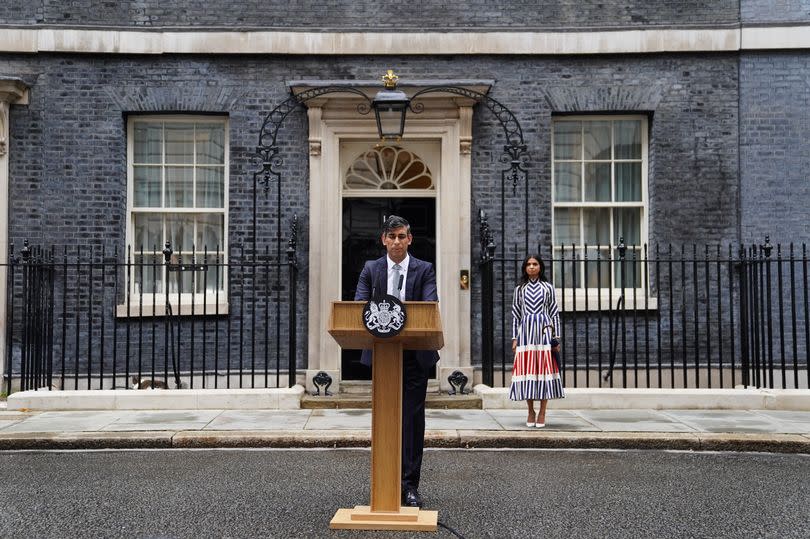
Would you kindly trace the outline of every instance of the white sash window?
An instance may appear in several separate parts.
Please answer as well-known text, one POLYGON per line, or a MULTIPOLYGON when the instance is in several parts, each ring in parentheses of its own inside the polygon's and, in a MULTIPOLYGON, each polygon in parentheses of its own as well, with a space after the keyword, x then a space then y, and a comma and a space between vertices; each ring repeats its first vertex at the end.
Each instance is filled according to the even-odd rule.
POLYGON ((192 294, 206 294, 210 305, 215 297, 222 303, 225 299, 225 264, 227 255, 228 149, 227 119, 213 116, 136 116, 128 120, 128 214, 127 233, 128 255, 133 263, 130 292, 136 296, 143 294, 145 302, 160 302, 167 290, 173 299, 180 296, 182 303, 190 302, 192 294), (162 251, 167 240, 171 242, 172 262, 209 264, 207 272, 165 272, 162 251))

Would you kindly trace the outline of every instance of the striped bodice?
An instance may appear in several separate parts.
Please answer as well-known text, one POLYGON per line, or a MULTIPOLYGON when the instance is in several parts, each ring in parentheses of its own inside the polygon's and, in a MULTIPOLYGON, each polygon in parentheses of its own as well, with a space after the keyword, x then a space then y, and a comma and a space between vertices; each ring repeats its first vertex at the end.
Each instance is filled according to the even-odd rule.
POLYGON ((559 335, 559 314, 553 285, 547 282, 539 281, 530 281, 524 285, 517 286, 515 290, 512 308, 513 319, 512 332, 513 339, 518 339, 522 335, 524 341, 527 336, 526 331, 528 325, 532 327, 532 334, 542 333, 547 341, 552 335, 559 335), (542 329, 548 325, 552 327, 545 330, 542 329))

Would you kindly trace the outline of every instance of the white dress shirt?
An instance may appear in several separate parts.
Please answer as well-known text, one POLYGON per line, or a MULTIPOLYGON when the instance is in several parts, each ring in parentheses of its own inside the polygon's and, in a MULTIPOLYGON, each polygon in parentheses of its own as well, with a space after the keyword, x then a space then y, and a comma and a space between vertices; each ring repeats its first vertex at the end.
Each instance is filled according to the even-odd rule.
POLYGON ((406 287, 408 266, 410 257, 407 254, 403 261, 399 263, 401 269, 399 271, 400 275, 402 275, 402 286, 401 290, 397 291, 398 282, 395 282, 394 276, 395 274, 394 266, 396 263, 389 258, 391 257, 386 257, 388 270, 387 279, 387 293, 396 297, 403 301, 405 300, 405 291, 406 287))

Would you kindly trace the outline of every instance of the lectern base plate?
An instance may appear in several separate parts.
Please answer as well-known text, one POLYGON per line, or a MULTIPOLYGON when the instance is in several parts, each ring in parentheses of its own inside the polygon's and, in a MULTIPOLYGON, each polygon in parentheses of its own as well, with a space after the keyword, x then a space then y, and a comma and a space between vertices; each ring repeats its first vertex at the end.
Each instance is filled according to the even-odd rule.
POLYGON ((372 512, 369 506, 356 506, 352 509, 346 508, 338 509, 329 526, 332 529, 392 530, 429 531, 437 531, 438 511, 424 510, 412 507, 401 507, 399 512, 372 512))

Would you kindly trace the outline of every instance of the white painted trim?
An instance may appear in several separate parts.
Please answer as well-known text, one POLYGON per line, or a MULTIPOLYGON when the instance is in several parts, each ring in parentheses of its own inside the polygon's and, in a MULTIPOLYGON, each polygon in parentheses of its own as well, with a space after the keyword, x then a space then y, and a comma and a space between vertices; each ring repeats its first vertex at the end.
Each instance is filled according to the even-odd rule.
MULTIPOLYGON (((404 143, 425 141, 437 143, 441 150, 438 166, 431 166, 437 186, 437 191, 420 192, 437 198, 436 270, 445 339, 440 372, 470 365, 470 313, 469 290, 460 290, 458 283, 459 270, 470 268, 470 158, 459 151, 462 133, 471 133, 472 108, 448 100, 436 105, 441 114, 410 119, 404 143)), ((340 241, 325 241, 325 231, 341 231, 342 201, 347 192, 342 192, 341 142, 372 141, 376 139, 376 128, 372 120, 358 121, 354 108, 341 109, 342 99, 332 98, 325 104, 308 104, 309 138, 321 151, 310 152, 310 266, 314 269, 309 272, 309 344, 307 374, 322 370, 334 373, 340 373, 340 350, 336 342, 326 333, 331 302, 340 299, 341 278, 339 269, 327 277, 320 269, 331 267, 342 258, 340 241)), ((389 192, 388 196, 400 196, 403 191, 389 192)), ((446 376, 439 382, 446 384, 446 376)))
POLYGON ((810 23, 805 25, 783 26, 774 26, 752 27, 742 28, 740 50, 775 49, 805 49, 810 48, 810 23))
POLYGON ((482 29, 464 32, 368 32, 346 31, 318 32, 294 31, 156 31, 62 28, 4 28, 0 34, 0 52, 37 53, 49 52, 123 54, 203 54, 388 55, 414 54, 439 55, 507 54, 512 55, 555 55, 684 52, 721 52, 764 49, 810 49, 810 24, 797 24, 790 26, 780 25, 734 28, 727 27, 598 30, 505 32, 482 29))
MULTIPOLYGON (((129 250, 134 238, 133 221, 133 213, 178 214, 221 214, 223 218, 223 244, 219 252, 212 250, 208 254, 215 255, 219 253, 223 264, 222 275, 224 286, 218 297, 218 301, 222 306, 227 306, 228 298, 229 210, 230 172, 230 122, 228 117, 220 115, 214 116, 187 114, 167 115, 133 114, 128 117, 126 129, 127 143, 127 212, 125 228, 125 240, 126 250, 122 254, 125 261, 139 253, 129 250), (181 122, 194 123, 222 123, 224 131, 224 162, 222 166, 224 171, 224 195, 222 208, 141 208, 135 209, 133 205, 134 195, 134 123, 141 121, 181 122)), ((191 307, 190 294, 183 294, 181 301, 181 311, 187 307, 190 315, 191 307)), ((127 316, 126 296, 123 303, 117 306, 116 316, 127 316)), ((132 302, 137 302, 138 294, 134 289, 134 278, 125 293, 131 294, 132 302)), ((159 164, 161 168, 161 189, 163 192, 164 172, 166 166, 164 155, 159 164)), ((152 294, 144 294, 144 316, 146 316, 146 305, 148 302, 150 317, 152 304, 148 299, 152 294)), ((157 294, 156 304, 158 309, 164 309, 163 294, 157 294)), ((213 309, 217 300, 213 294, 208 294, 207 302, 213 309)), ((202 308, 204 294, 195 294, 195 302, 202 308)), ((220 310, 219 314, 227 314, 227 307, 224 312, 220 310)), ((134 307, 130 306, 130 317, 134 307)), ((160 254, 162 246, 157 246, 160 254)), ((195 169, 199 165, 192 163, 195 169)), ((150 251, 143 254, 152 254, 150 251)))
MULTIPOLYGON (((7 346, 6 338, 7 306, 7 276, 9 257, 9 175, 10 129, 10 104, 23 105, 28 105, 28 86, 18 79, 5 79, 0 81, 0 350, 5 351, 7 346)), ((0 372, 6 373, 5 355, 0 353, 0 372)))
MULTIPOLYGON (((556 259, 558 249, 566 247, 558 244, 556 240, 555 215, 558 208, 586 209, 597 208, 641 208, 640 227, 640 245, 648 245, 649 187, 649 162, 648 117, 641 115, 572 115, 552 118, 551 141, 551 162, 552 242, 555 251, 554 255, 556 259), (558 121, 578 121, 582 122, 617 121, 624 120, 641 120, 641 159, 615 159, 615 141, 611 138, 611 160, 584 160, 584 136, 582 142, 581 155, 579 159, 555 161, 554 123, 558 121), (555 201, 555 163, 560 162, 570 162, 581 163, 583 167, 580 178, 582 194, 585 192, 585 178, 584 167, 585 163, 598 162, 611 164, 611 197, 615 198, 615 172, 612 164, 618 162, 637 162, 641 161, 641 201, 621 202, 610 201, 606 202, 571 201, 561 202, 555 201)), ((611 244, 601 245, 589 245, 588 247, 614 250, 617 246, 612 244, 614 236, 614 220, 611 214, 609 236, 611 244)), ((646 286, 648 279, 649 268, 647 273, 641 272, 642 286, 646 286)), ((584 237, 584 219, 580 219, 580 238, 584 237)), ((585 261, 581 254, 578 263, 581 272, 585 261)), ((585 243, 576 245, 578 252, 585 248, 585 243)), ((590 293, 594 295, 599 293, 598 289, 590 288, 590 293)), ((585 310, 584 306, 577 303, 576 310, 585 310)), ((578 288, 578 293, 584 294, 584 288, 578 288)))

